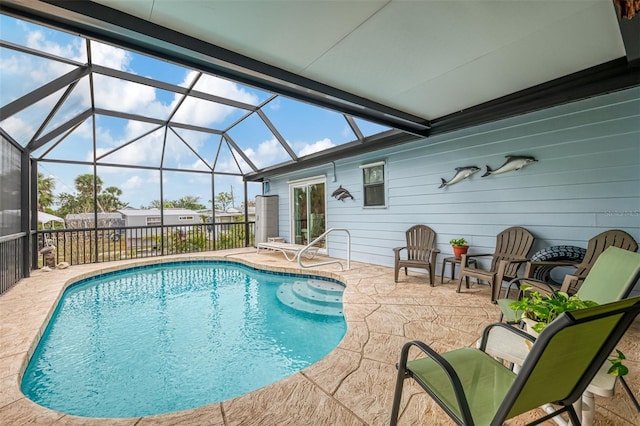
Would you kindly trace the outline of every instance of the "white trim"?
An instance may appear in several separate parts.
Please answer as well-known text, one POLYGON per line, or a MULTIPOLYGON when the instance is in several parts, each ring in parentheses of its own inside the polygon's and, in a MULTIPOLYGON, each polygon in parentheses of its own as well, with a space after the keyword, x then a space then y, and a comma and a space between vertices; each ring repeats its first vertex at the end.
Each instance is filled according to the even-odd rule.
POLYGON ((301 183, 305 183, 307 181, 314 181, 319 180, 317 181, 324 180, 326 183, 326 174, 321 174, 323 175, 317 175, 313 177, 291 180, 287 181, 287 184, 292 185, 297 185, 301 183))
POLYGON ((373 167, 382 165, 386 165, 386 161, 382 160, 384 161, 380 161, 372 163, 364 164, 359 166, 360 169, 373 167))

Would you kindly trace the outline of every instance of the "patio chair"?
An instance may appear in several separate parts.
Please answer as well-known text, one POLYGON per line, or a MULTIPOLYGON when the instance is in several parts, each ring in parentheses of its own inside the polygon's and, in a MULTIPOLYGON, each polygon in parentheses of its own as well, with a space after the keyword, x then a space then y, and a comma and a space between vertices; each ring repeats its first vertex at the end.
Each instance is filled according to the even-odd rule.
MULTIPOLYGON (((600 304, 610 303, 628 297, 640 277, 640 254, 616 247, 610 246, 600 255, 576 294, 581 300, 590 300, 600 304)), ((510 304, 516 300, 510 299, 501 299, 497 301, 501 310, 500 321, 504 320, 510 324, 520 323, 522 313, 510 309, 510 304)), ((588 389, 584 396, 588 400, 593 400, 593 393, 605 396, 612 396, 615 382, 608 380, 599 380, 599 384, 593 389, 588 389)), ((639 412, 640 404, 622 375, 619 379, 624 389, 639 412)), ((522 280, 525 284, 531 280, 517 279, 513 281, 522 280)), ((594 407, 592 402, 589 406, 594 407)))
POLYGON ((458 425, 502 425, 504 421, 549 403, 559 406, 552 412, 529 424, 539 424, 566 411, 573 425, 579 425, 580 421, 572 404, 578 400, 640 311, 640 296, 604 305, 564 313, 542 331, 537 339, 521 330, 502 323, 492 324, 485 329, 479 348, 463 348, 439 354, 423 342, 415 341, 406 343, 401 351, 390 422, 392 426, 397 424, 404 381, 409 378, 413 378, 458 425), (514 334, 534 342, 521 367, 516 373, 487 353, 487 348, 492 339, 499 339, 504 333, 514 334), (408 361, 411 347, 417 347, 426 356, 408 361))
MULTIPOLYGON (((611 246, 602 252, 588 274, 583 283, 575 294, 583 300, 590 300, 600 304, 612 302, 627 297, 640 277, 640 253, 634 252, 611 246)), ((504 320, 508 323, 520 323, 521 313, 514 311, 509 307, 516 299, 505 298, 497 300, 501 311, 500 321, 504 320)), ((523 278, 517 278, 509 286, 530 284, 534 280, 523 278)), ((541 286, 546 284, 542 282, 537 282, 541 286)), ((537 291, 537 287, 530 290, 537 291)), ((509 289, 505 291, 508 295, 509 289)))
POLYGON ((491 299, 494 303, 499 296, 499 292, 503 281, 510 281, 516 278, 519 267, 523 264, 527 262, 527 255, 534 241, 534 237, 527 229, 520 227, 512 227, 503 231, 497 235, 496 247, 494 253, 481 254, 468 254, 462 255, 461 263, 461 267, 457 290, 458 294, 461 290, 463 278, 466 282, 466 288, 469 288, 469 278, 472 277, 478 280, 487 281, 491 286, 491 299), (468 260, 472 258, 485 257, 492 256, 491 267, 487 270, 476 267, 469 266, 468 260))
POLYGON ((515 283, 520 285, 526 284, 543 294, 549 294, 558 289, 571 295, 576 293, 585 280, 591 269, 595 264, 600 255, 609 247, 616 247, 633 252, 637 251, 638 245, 634 238, 626 232, 618 229, 613 229, 601 233, 592 238, 588 242, 586 252, 584 257, 579 264, 575 264, 559 261, 528 262, 525 269, 524 277, 530 278, 537 267, 566 266, 571 266, 576 268, 575 272, 566 275, 560 288, 549 283, 540 280, 524 279, 515 283))
POLYGON ((406 231, 406 246, 393 248, 394 256, 394 277, 396 284, 398 281, 399 270, 404 267, 405 275, 409 274, 406 269, 410 267, 424 269, 428 270, 430 286, 434 286, 434 278, 437 256, 441 250, 434 248, 436 237, 435 231, 426 225, 414 225, 406 231), (407 250, 407 259, 401 259, 401 251, 407 250))

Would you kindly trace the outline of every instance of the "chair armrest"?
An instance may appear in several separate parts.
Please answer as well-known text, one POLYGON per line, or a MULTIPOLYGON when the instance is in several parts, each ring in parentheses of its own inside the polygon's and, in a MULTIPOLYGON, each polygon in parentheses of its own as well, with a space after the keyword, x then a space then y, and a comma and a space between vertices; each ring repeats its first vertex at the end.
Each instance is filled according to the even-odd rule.
POLYGON ((577 275, 567 274, 564 278, 561 286, 560 291, 569 294, 569 295, 574 294, 578 291, 582 281, 586 278, 586 274, 584 275, 577 275))
POLYGON ((468 254, 462 254, 461 259, 460 266, 461 264, 461 270, 467 267, 468 267, 468 259, 473 258, 480 257, 493 256, 493 254, 484 253, 474 254, 470 254, 466 253, 468 254))
MULTIPOLYGON (((460 379, 455 370, 448 361, 426 344, 420 341, 412 341, 405 343, 402 349, 399 363, 398 364, 398 379, 405 376, 407 371, 406 366, 408 358, 408 354, 411 347, 416 347, 435 362, 443 371, 447 376, 450 382, 456 396, 456 400, 458 404, 458 409, 462 416, 462 420, 466 422, 472 419, 470 408, 460 379)), ((417 380, 418 384, 422 384, 422 380, 417 380)))
POLYGON ((529 285, 533 288, 532 292, 533 291, 541 290, 550 294, 559 288, 553 286, 546 282, 529 278, 525 276, 516 278, 510 281, 508 286, 505 292, 505 298, 508 298, 509 293, 514 287, 518 288, 519 292, 517 297, 518 301, 521 297, 523 292, 521 287, 524 285, 529 285))
POLYGON ((535 337, 518 328, 502 323, 494 323, 486 327, 484 331, 479 345, 479 349, 490 355, 512 363, 518 365, 522 365, 526 357, 530 351, 531 345, 536 341, 535 337))
MULTIPOLYGON (((507 268, 510 264, 522 264, 528 262, 528 260, 524 258, 515 258, 506 260, 507 259, 500 260, 497 267, 492 290, 492 302, 496 302, 494 301, 497 300, 505 275, 507 268)), ((520 267, 519 265, 516 273, 520 267)), ((510 276, 507 278, 511 278, 510 276)))
POLYGON ((401 251, 406 249, 408 247, 396 247, 392 249, 394 253, 394 256, 396 263, 399 259, 400 261, 400 253, 401 251))
POLYGON ((466 256, 468 258, 475 257, 479 257, 494 256, 494 253, 475 253, 471 254, 466 254, 462 256, 466 256))
POLYGON ((526 266, 524 276, 529 278, 533 277, 534 271, 539 267, 545 267, 550 268, 559 267, 574 266, 578 265, 578 261, 570 261, 535 261, 533 262, 529 261, 526 266))
POLYGON ((440 255, 440 249, 435 248, 431 250, 429 259, 430 263, 433 265, 434 269, 437 262, 437 257, 439 253, 440 255))
POLYGON ((520 263, 518 264, 528 263, 529 261, 528 259, 524 258, 515 258, 511 259, 503 259, 502 262, 511 263, 520 263))

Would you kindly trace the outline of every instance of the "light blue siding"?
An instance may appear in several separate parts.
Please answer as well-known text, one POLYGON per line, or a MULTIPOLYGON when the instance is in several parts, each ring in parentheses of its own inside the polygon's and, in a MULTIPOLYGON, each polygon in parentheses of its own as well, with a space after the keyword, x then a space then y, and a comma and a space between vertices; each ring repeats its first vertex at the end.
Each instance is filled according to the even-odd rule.
MULTIPOLYGON (((553 245, 566 244, 584 247, 590 238, 603 231, 613 228, 624 229, 640 242, 640 88, 635 88, 446 134, 336 162, 336 181, 333 183, 333 168, 331 164, 271 179, 271 193, 280 195, 280 233, 289 240, 289 203, 288 180, 323 175, 327 176, 327 227, 345 227, 352 232, 352 259, 389 266, 393 265, 392 248, 404 244, 404 231, 414 223, 428 224, 438 233, 437 244, 442 253, 439 263, 453 252, 448 242, 451 238, 464 236, 470 243, 472 252, 493 252, 496 234, 510 226, 524 226, 537 237, 532 252, 553 245), (363 209, 361 164, 379 160, 386 160, 387 209, 363 209), (533 156, 539 161, 518 171, 482 178, 486 164, 495 170, 503 163, 507 154, 533 156), (481 166, 481 171, 468 179, 444 189, 439 189, 440 178, 450 179, 455 173, 455 166, 481 166), (356 200, 337 201, 329 196, 340 185, 349 190, 356 200)), ((337 235, 329 240, 330 256, 346 257, 345 237, 337 235)))

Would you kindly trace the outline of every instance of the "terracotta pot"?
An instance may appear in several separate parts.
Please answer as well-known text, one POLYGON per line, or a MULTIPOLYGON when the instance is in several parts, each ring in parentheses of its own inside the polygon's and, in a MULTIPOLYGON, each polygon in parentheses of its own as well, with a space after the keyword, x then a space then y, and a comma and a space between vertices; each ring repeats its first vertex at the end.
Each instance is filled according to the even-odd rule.
POLYGON ((456 258, 460 258, 463 254, 466 254, 469 248, 469 246, 452 246, 454 254, 454 255, 456 258))

